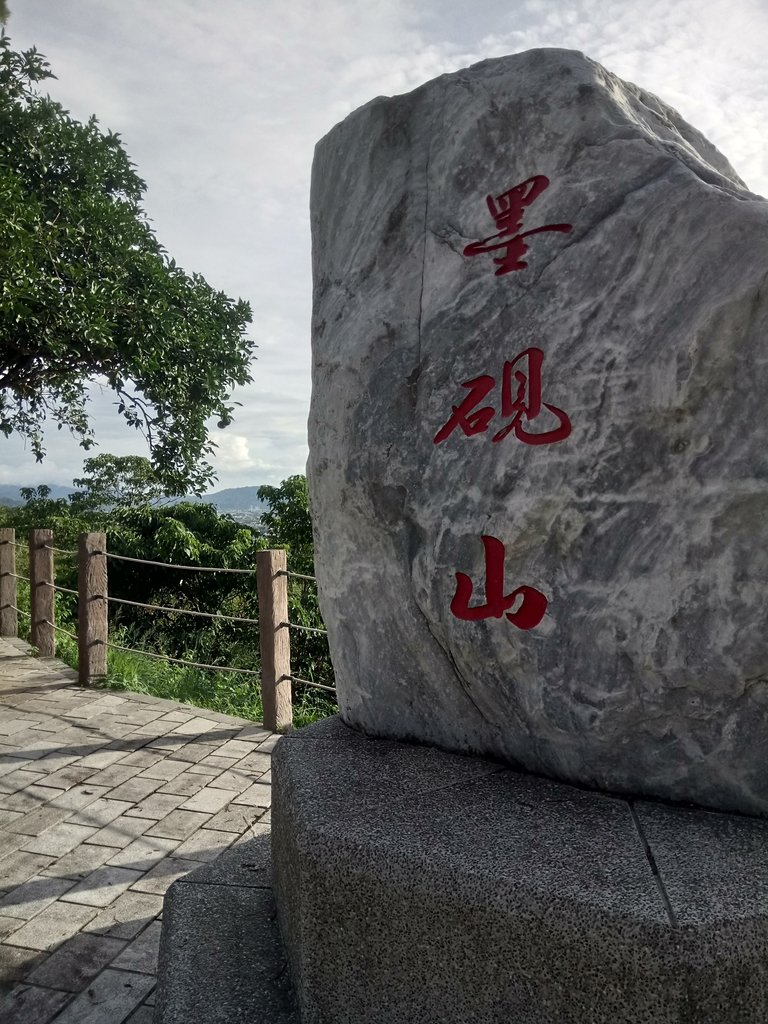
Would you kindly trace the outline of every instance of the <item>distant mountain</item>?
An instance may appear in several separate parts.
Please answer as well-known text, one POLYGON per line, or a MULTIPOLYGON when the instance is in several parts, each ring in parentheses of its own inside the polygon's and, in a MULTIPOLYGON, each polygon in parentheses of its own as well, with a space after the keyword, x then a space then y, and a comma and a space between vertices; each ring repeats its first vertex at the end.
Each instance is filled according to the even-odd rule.
MULTIPOLYGON (((21 496, 19 485, 0 484, 0 504, 7 506, 16 506, 23 505, 24 501, 21 496)), ((51 488, 49 497, 54 500, 61 498, 65 498, 76 490, 73 486, 47 485, 51 488)))
POLYGON ((258 498, 259 486, 245 486, 247 487, 228 488, 196 498, 188 498, 184 500, 200 501, 216 505, 220 512, 243 511, 264 511, 267 507, 267 503, 258 498))
MULTIPOLYGON (((201 496, 192 496, 176 499, 176 501, 203 502, 215 505, 220 512, 258 513, 266 509, 267 505, 258 498, 258 486, 245 486, 247 487, 228 488, 201 496)), ((24 504, 19 487, 15 485, 0 484, 0 505, 15 506, 24 504)), ((65 498, 76 489, 71 486, 50 485, 50 499, 65 498)))

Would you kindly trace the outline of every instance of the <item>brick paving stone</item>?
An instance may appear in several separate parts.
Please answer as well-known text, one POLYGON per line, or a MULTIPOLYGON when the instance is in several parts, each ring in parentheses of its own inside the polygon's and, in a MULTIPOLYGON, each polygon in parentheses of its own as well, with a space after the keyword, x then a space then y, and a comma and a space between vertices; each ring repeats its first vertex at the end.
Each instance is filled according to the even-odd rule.
POLYGON ((116 968, 144 973, 156 976, 157 970, 161 928, 161 922, 155 920, 117 956, 112 965, 116 968))
POLYGON ((61 902, 81 904, 91 907, 98 907, 103 908, 114 901, 134 883, 141 878, 141 872, 119 867, 104 865, 94 871, 79 882, 61 897, 61 902))
POLYGON ((90 980, 94 977, 125 949, 126 941, 94 934, 78 933, 52 953, 27 976, 29 983, 72 992, 78 992, 84 989, 90 980))
POLYGON ((172 794, 177 795, 183 798, 192 796, 217 777, 215 775, 191 773, 186 771, 180 775, 157 791, 158 795, 172 794))
POLYGON ((110 792, 110 798, 114 799, 125 800, 135 803, 139 802, 159 788, 163 784, 162 780, 135 777, 118 786, 110 792))
POLYGON ((157 895, 164 895, 172 883, 185 875, 190 871, 200 867, 200 862, 168 857, 158 863, 155 867, 131 887, 133 892, 151 893, 157 895))
POLYGON ((214 815, 206 824, 204 828, 241 834, 250 826, 261 819, 263 809, 246 805, 236 806, 230 803, 230 806, 214 815))
POLYGON ((39 809, 52 799, 60 795, 61 791, 53 788, 41 786, 34 783, 27 784, 25 788, 12 794, 0 794, 0 807, 4 809, 19 811, 26 813, 39 809))
POLYGON ((216 859, 223 850, 229 847, 235 838, 234 833, 206 828, 201 828, 176 848, 173 856, 184 859, 190 859, 203 862, 209 862, 216 859))
POLYGON ((29 972, 33 969, 42 961, 43 957, 40 951, 21 948, 3 943, 0 947, 0 991, 15 982, 23 981, 29 972))
POLYGON ((191 737, 196 737, 215 730, 217 723, 212 719, 196 716, 188 721, 180 724, 172 730, 175 735, 191 737))
POLYGON ((137 1008, 135 1012, 126 1020, 125 1024, 153 1024, 154 1018, 154 1011, 152 1006, 145 1002, 137 1008))
POLYGON ((180 805, 180 810, 201 812, 211 814, 215 813, 224 808, 237 794, 229 790, 210 787, 206 787, 180 805))
POLYGON ((130 810, 126 812, 126 817, 134 817, 151 818, 155 820, 162 819, 184 802, 184 797, 176 795, 155 793, 138 803, 130 810))
POLYGON ((108 825, 97 832, 87 840, 89 844, 123 848, 156 823, 155 819, 145 819, 134 817, 121 816, 108 825))
POLYGON ((96 828, 102 828, 130 809, 134 805, 129 801, 123 801, 106 798, 100 798, 68 818, 68 822, 96 828))
POLYGON ((245 804, 246 805, 267 808, 271 803, 271 787, 270 785, 257 782, 248 789, 234 798, 232 801, 233 805, 245 804))
MULTIPOLYGON (((35 762, 35 769, 46 774, 51 775, 59 770, 69 766, 78 759, 80 755, 71 751, 58 751, 40 759, 35 762)), ((53 784, 47 781, 46 785, 53 784)), ((63 786, 59 788, 70 788, 63 786)))
POLYGON ((232 796, 245 790, 251 786, 258 776, 256 773, 250 773, 241 771, 236 768, 232 768, 225 771, 214 780, 213 788, 218 789, 225 789, 230 791, 232 796))
POLYGON ((119 762, 110 766, 99 772, 90 779, 91 784, 107 786, 109 788, 117 787, 137 775, 141 769, 137 766, 131 765, 124 765, 119 762))
MULTIPOLYGON (((21 884, 34 875, 39 873, 50 865, 54 858, 21 851, 16 851, 0 860, 0 889, 11 889, 21 884)), ((25 837, 19 837, 22 841, 25 837)))
POLYGON ((71 997, 69 993, 46 989, 35 986, 18 985, 4 999, 0 1000, 0 1019, 5 1024, 48 1024, 71 997))
POLYGON ((220 769, 220 772, 231 768, 237 763, 238 759, 233 757, 224 757, 217 754, 212 754, 202 759, 199 763, 200 767, 204 767, 208 765, 220 769))
POLYGON ((187 713, 180 711, 171 711, 163 715, 159 721, 162 722, 174 722, 178 724, 188 721, 195 716, 194 713, 187 713))
POLYGON ((149 836, 158 836, 171 839, 184 840, 209 820, 210 814, 203 813, 187 810, 174 810, 151 828, 146 831, 149 836))
POLYGON ((251 771, 257 774, 263 774, 271 769, 271 754, 258 751, 254 752, 245 756, 238 761, 234 770, 251 771))
POLYGON ((20 753, 11 747, 9 752, 0 755, 0 778, 16 770, 21 769, 30 764, 30 759, 22 757, 20 753))
POLYGON ((146 999, 144 1005, 149 1006, 155 1006, 156 989, 154 989, 146 999))
MULTIPOLYGON (((146 835, 138 838, 123 850, 117 851, 109 861, 109 865, 124 867, 143 872, 148 871, 161 860, 176 849, 179 844, 178 840, 146 835)), ((0 902, 0 914, 2 911, 2 902, 0 902)))
POLYGON ((22 848, 28 852, 40 854, 52 857, 62 857, 94 835, 96 829, 64 822, 60 822, 42 833, 25 841, 22 848))
POLYGON ((19 919, 15 917, 10 917, 0 916, 0 941, 7 935, 16 930, 17 930, 20 925, 19 919))
POLYGON ((271 752, 281 737, 279 734, 271 734, 259 744, 259 751, 264 752, 271 752))
POLYGON ((67 809, 59 808, 47 805, 28 812, 7 826, 8 830, 18 834, 29 836, 37 836, 64 820, 68 815, 67 809))
POLYGON ((0 1002, 0 1019, 5 1024, 48 1024, 71 997, 69 993, 46 989, 35 986, 19 985, 0 1002))
POLYGON ((221 746, 218 752, 219 756, 231 756, 239 759, 255 751, 257 744, 242 740, 234 739, 230 739, 221 746))
POLYGON ((89 767, 97 771, 102 771, 114 764, 115 762, 120 761, 123 756, 123 751, 104 749, 92 752, 80 758, 77 762, 78 766, 89 767))
POLYGON ((59 794, 50 801, 50 805, 59 808, 66 809, 71 813, 87 806, 106 795, 109 791, 106 787, 93 785, 88 782, 81 785, 76 786, 66 791, 59 791, 59 794))
POLYGON ((0 915, 10 916, 22 920, 29 920, 54 902, 73 885, 72 880, 47 877, 35 875, 10 892, 0 900, 0 915))
POLYGON ((215 767, 209 764, 204 766, 201 761, 197 763, 191 763, 186 771, 191 774, 198 774, 210 777, 217 777, 227 770, 229 766, 223 767, 215 767))
POLYGON ((152 750, 142 748, 122 757, 119 763, 129 765, 136 766, 140 771, 149 767, 155 764, 162 759, 162 755, 152 750))
POLYGON ((90 777, 96 774, 95 770, 87 767, 78 767, 71 764, 53 772, 45 777, 45 785, 48 786, 68 790, 75 786, 80 784, 90 777))
POLYGON ((56 1024, 117 1024, 124 1021, 134 1009, 138 1007, 154 985, 155 979, 147 975, 137 973, 120 971, 107 968, 93 980, 86 990, 77 996, 56 1018, 56 1024))
POLYGON ((19 849, 23 844, 26 837, 22 834, 7 832, 2 832, 0 835, 0 873, 2 873, 2 859, 19 849))
POLYGON ((140 777, 160 779, 164 782, 170 781, 178 775, 185 771, 188 766, 187 762, 174 760, 173 758, 166 758, 147 768, 141 773, 140 777))
POLYGON ((53 860, 49 867, 40 873, 47 877, 66 878, 77 881, 92 873, 95 869, 101 866, 118 852, 118 848, 96 845, 82 844, 63 857, 53 860))
POLYGON ((5 794, 10 794, 15 793, 36 782, 45 777, 44 773, 36 771, 31 771, 24 769, 20 769, 11 771, 0 778, 0 793, 5 794))
POLYGON ((203 758, 213 753, 219 746, 214 743, 206 743, 202 741, 193 740, 178 747, 174 752, 174 759, 186 761, 192 763, 197 763, 203 758))
POLYGON ((89 921, 96 915, 96 910, 92 907, 62 903, 58 900, 5 939, 5 944, 43 951, 53 949, 77 933, 89 921))
POLYGON ((263 726, 256 724, 249 724, 239 731, 236 738, 260 743, 269 738, 271 734, 263 726))
POLYGON ((106 935, 122 939, 131 939, 162 912, 163 901, 160 895, 129 890, 121 896, 112 904, 100 913, 84 927, 84 932, 106 935))

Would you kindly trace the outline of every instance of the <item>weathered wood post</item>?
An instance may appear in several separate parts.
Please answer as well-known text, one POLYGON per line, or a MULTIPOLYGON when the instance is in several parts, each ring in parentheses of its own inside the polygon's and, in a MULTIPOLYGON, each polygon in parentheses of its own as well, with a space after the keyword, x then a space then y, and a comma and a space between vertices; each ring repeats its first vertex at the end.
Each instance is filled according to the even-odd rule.
POLYGON ((15 545, 15 530, 11 528, 0 528, 0 636, 7 637, 18 637, 17 591, 15 545))
POLYGON ((78 549, 78 670, 80 684, 88 684, 107 675, 108 606, 108 590, 106 544, 106 533, 95 532, 80 535, 78 549))
POLYGON ((48 529, 34 529, 29 532, 29 565, 30 587, 31 644, 37 648, 41 657, 54 657, 56 648, 55 639, 55 610, 54 571, 53 532, 48 529))
POLYGON ((264 726, 271 731, 284 731, 292 726, 292 709, 289 629, 288 624, 288 584, 286 572, 286 551, 281 549, 260 551, 256 553, 263 712, 264 726))

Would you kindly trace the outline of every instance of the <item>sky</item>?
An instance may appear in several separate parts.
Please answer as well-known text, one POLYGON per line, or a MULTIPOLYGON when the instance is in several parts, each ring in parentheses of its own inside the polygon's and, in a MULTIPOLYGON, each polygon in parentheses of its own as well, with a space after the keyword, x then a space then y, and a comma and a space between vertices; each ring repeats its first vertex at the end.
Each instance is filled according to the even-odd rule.
MULTIPOLYGON (((45 89, 81 121, 95 113, 104 129, 118 132, 147 187, 144 205, 160 241, 184 270, 201 273, 213 287, 251 302, 254 318, 249 333, 258 346, 252 384, 233 394, 242 405, 228 430, 213 429, 218 480, 213 489, 276 482, 306 469, 306 425, 310 393, 310 327, 311 293, 309 187, 314 144, 353 109, 377 96, 404 93, 435 77, 485 59, 543 46, 575 48, 669 103, 719 147, 753 192, 768 196, 768 64, 764 58, 768 27, 768 0, 411 0, 63 0, 8 0, 12 15, 6 29, 16 50, 35 46, 48 58, 57 77, 45 89)), ((17 438, 0 439, 0 483, 70 483, 81 471, 83 458, 101 452, 148 455, 139 435, 121 423, 110 393, 94 387, 89 405, 99 447, 87 454, 67 434, 48 433, 46 462, 39 466, 17 438)))

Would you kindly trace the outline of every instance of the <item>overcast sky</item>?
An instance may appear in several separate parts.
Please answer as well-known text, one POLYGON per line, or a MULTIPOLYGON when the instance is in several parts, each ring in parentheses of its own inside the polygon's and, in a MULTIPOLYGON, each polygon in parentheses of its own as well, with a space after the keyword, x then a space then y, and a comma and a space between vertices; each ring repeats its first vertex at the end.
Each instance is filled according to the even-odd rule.
MULTIPOLYGON (((233 396, 244 404, 231 428, 216 432, 219 487, 277 482, 304 469, 310 380, 310 322, 311 286, 308 196, 313 144, 352 109, 376 96, 405 92, 434 77, 486 58, 543 46, 576 48, 673 105, 723 151, 752 191, 768 196, 768 61, 768 0, 375 0, 79 0, 10 0, 11 18, 6 29, 16 49, 35 45, 50 61, 58 80, 47 83, 48 92, 81 120, 95 113, 104 128, 119 132, 148 189, 145 205, 161 242, 183 268, 202 273, 213 287, 250 301, 255 315, 251 332, 259 347, 252 385, 233 396)), ((85 453, 73 441, 54 431, 48 437, 48 458, 40 467, 18 441, 1 439, 0 483, 69 483, 80 471, 85 453)), ((135 433, 121 425, 108 393, 94 396, 92 409, 100 452, 148 454, 135 433)))

